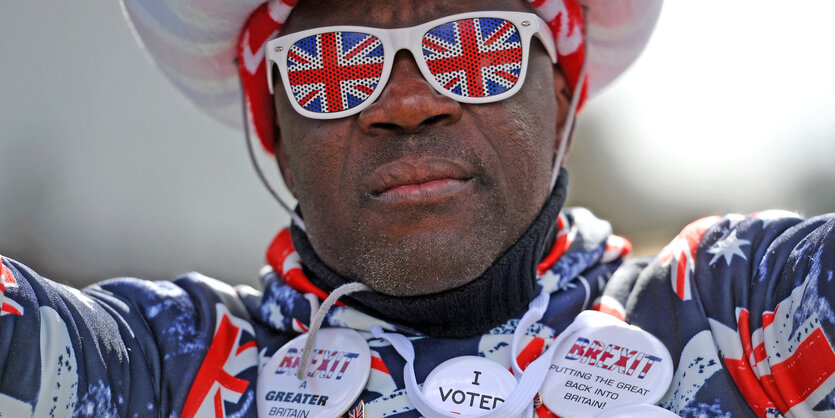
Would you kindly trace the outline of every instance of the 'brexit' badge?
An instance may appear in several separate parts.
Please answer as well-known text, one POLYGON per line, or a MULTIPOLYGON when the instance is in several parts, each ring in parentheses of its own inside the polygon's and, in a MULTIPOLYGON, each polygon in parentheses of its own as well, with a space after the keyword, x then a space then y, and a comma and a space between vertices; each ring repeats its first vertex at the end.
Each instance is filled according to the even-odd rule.
POLYGON ((607 314, 595 311, 584 311, 557 341, 558 346, 541 392, 543 402, 549 410, 563 417, 590 417, 620 406, 636 404, 652 404, 660 400, 668 388, 672 378, 673 367, 671 356, 663 343, 649 333, 607 314))
POLYGON ((345 328, 327 328, 319 330, 310 364, 301 381, 297 378, 307 334, 300 335, 283 346, 274 354, 259 373, 257 388, 257 408, 259 417, 280 417, 287 416, 310 417, 340 417, 353 405, 366 385, 369 377, 371 358, 370 351, 366 341, 360 334, 353 330, 345 328))

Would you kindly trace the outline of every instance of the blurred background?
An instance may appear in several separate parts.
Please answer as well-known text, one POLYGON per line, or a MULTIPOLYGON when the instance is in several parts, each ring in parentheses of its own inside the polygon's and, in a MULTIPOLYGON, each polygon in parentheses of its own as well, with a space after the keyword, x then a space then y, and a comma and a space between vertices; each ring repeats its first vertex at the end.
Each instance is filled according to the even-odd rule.
MULTIPOLYGON (((192 107, 148 60, 133 39, 116 1, 77 0, 72 2, 0 1, 0 254, 21 261, 47 277, 78 286, 116 276, 128 275, 149 279, 170 279, 192 269, 232 283, 256 284, 267 244, 288 220, 257 179, 249 163, 241 133, 218 124, 192 107)), ((571 174, 570 205, 583 205, 612 222, 616 232, 632 240, 639 254, 655 253, 688 222, 702 215, 784 208, 810 216, 835 210, 835 55, 830 47, 835 35, 835 2, 804 0, 791 2, 706 0, 694 2, 667 0, 655 33, 642 57, 617 82, 589 103, 581 116, 568 163, 571 174)), ((263 167, 278 182, 274 164, 264 156, 263 167)))

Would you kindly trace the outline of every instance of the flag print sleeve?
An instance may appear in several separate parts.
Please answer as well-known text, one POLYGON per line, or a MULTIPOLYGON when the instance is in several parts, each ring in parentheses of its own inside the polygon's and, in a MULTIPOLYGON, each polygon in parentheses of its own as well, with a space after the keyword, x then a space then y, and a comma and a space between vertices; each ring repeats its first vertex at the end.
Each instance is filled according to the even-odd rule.
POLYGON ((173 282, 151 282, 134 279, 113 279, 79 291, 46 279, 19 263, 4 257, 0 271, 2 310, 0 324, 0 417, 53 416, 101 417, 106 416, 193 416, 201 412, 235 412, 242 416, 254 416, 255 408, 248 409, 245 397, 253 397, 257 360, 253 329, 244 319, 248 314, 234 288, 194 274, 185 276, 173 282), (227 406, 235 410, 224 411, 227 406))
POLYGON ((805 220, 784 211, 769 211, 746 216, 708 217, 690 224, 654 259, 644 266, 639 263, 615 274, 604 296, 616 308, 623 309, 627 321, 653 333, 670 348, 676 370, 672 384, 661 405, 683 416, 808 416, 835 412, 835 313, 832 306, 835 301, 835 214, 805 220))

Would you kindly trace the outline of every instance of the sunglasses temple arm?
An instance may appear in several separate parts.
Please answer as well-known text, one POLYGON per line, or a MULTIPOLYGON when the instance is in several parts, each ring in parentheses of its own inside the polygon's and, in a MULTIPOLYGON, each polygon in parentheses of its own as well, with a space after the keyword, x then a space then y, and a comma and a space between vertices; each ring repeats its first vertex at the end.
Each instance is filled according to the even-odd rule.
POLYGON ((553 64, 556 64, 558 60, 557 55, 555 40, 549 27, 545 22, 540 19, 537 25, 538 29, 534 34, 540 41, 545 48, 550 57, 553 64))
POLYGON ((270 55, 268 50, 267 55, 265 61, 266 69, 266 73, 268 85, 268 89, 271 95, 274 95, 274 90, 273 67, 275 65, 277 65, 269 55, 270 55))

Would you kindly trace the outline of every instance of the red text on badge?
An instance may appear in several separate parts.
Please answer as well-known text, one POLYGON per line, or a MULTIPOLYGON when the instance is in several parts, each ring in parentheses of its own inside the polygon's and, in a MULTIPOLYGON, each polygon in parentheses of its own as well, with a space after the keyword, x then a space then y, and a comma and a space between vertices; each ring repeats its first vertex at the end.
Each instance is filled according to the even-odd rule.
POLYGON ((578 337, 565 356, 566 359, 612 371, 629 376, 633 376, 637 370, 639 379, 643 379, 655 363, 661 362, 661 358, 654 355, 614 344, 607 344, 601 341, 578 337))
MULTIPOLYGON (((348 352, 336 350, 329 350, 315 349, 307 376, 312 378, 340 380, 348 369, 354 359, 360 356, 358 353, 348 352)), ((301 351, 295 348, 290 348, 280 361, 274 373, 291 375, 295 374, 301 359, 301 351)))

